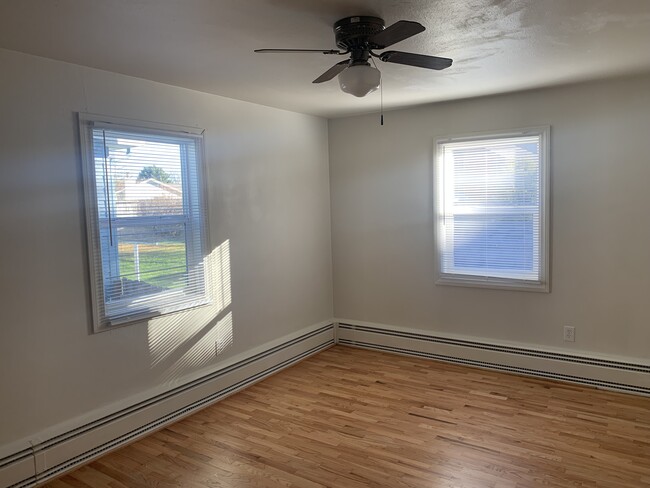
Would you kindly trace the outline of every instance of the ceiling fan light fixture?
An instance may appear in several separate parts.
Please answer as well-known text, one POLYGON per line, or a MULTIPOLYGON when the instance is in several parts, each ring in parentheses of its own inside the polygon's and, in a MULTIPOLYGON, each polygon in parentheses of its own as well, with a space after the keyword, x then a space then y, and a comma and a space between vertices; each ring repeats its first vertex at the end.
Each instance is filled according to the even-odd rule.
POLYGON ((391 50, 384 50, 389 47, 425 31, 425 27, 416 21, 400 20, 386 27, 382 18, 366 16, 352 16, 341 19, 334 24, 335 41, 339 49, 259 49, 254 52, 267 53, 320 53, 328 55, 351 55, 348 59, 338 62, 311 82, 315 84, 328 82, 338 76, 341 90, 357 97, 363 97, 380 87, 382 73, 376 68, 374 58, 381 62, 397 64, 435 70, 442 70, 452 66, 453 60, 449 58, 391 50), (384 52, 377 54, 376 49, 384 52), (372 60, 373 66, 367 61, 372 60))
POLYGON ((354 64, 341 72, 338 76, 340 86, 342 91, 358 97, 363 97, 376 90, 379 86, 381 78, 381 72, 376 68, 371 66, 367 63, 361 64, 354 64))

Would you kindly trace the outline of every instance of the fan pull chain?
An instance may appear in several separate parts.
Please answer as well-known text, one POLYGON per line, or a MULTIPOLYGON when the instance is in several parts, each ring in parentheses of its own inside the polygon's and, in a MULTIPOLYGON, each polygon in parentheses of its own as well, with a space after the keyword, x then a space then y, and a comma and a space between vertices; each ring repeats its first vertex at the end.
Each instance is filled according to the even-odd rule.
MULTIPOLYGON (((380 70, 380 82, 379 86, 380 90, 380 125, 383 126, 384 124, 383 103, 383 72, 382 74, 380 70)), ((373 57, 370 58, 376 70, 377 69, 378 69, 373 57)))
POLYGON ((380 125, 383 126, 384 124, 383 103, 383 76, 380 75, 380 125))

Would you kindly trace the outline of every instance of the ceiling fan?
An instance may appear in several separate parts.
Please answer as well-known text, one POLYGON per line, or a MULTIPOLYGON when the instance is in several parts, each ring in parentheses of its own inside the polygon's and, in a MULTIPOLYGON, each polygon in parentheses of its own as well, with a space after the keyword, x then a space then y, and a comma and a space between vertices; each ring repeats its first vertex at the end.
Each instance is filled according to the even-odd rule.
POLYGON ((396 51, 386 51, 376 54, 374 50, 381 50, 424 31, 425 27, 417 22, 401 20, 385 28, 383 19, 369 16, 355 16, 341 19, 334 24, 335 41, 340 50, 288 49, 257 49, 256 53, 317 53, 339 55, 350 54, 350 58, 336 64, 312 82, 319 83, 328 81, 337 76, 342 90, 355 96, 362 97, 377 89, 381 80, 381 75, 378 69, 370 65, 371 58, 376 58, 384 62, 400 64, 436 70, 440 70, 450 67, 453 61, 448 58, 396 51))

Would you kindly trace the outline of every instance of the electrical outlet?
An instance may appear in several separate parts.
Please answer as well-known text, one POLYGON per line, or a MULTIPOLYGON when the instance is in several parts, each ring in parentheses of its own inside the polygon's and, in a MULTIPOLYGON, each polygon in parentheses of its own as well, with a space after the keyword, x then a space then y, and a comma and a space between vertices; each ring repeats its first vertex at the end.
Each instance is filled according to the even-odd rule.
POLYGON ((564 326, 564 341, 567 342, 575 342, 575 327, 571 326, 564 326))

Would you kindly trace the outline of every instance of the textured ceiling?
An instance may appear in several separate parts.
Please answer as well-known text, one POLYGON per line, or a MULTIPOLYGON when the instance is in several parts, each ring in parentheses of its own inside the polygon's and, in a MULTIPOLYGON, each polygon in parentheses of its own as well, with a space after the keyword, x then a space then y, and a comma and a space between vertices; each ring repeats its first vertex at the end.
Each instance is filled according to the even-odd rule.
POLYGON ((650 70, 650 0, 413 0, 409 1, 305 0, 0 0, 0 47, 290 110, 332 117, 379 110, 379 92, 360 100, 339 91, 337 80, 314 86, 311 81, 342 58, 318 54, 254 54, 256 48, 335 48, 331 25, 340 18, 353 15, 374 15, 384 18, 387 25, 401 19, 420 21, 428 30, 391 48, 454 58, 454 66, 440 72, 380 62, 384 83, 384 103, 387 108, 491 94, 650 70))

